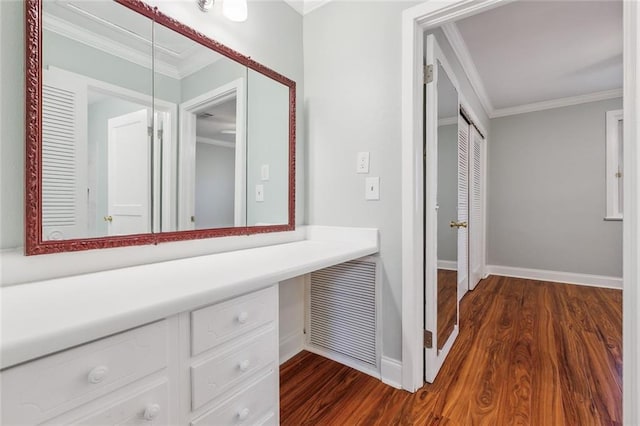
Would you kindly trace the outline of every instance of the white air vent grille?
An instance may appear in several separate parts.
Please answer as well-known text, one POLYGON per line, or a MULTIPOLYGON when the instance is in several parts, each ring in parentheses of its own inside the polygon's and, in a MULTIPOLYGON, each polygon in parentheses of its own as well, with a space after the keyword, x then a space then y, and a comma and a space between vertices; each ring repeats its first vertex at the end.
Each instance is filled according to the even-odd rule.
POLYGON ((309 323, 309 343, 319 348, 335 352, 376 368, 378 358, 376 336, 376 265, 374 261, 354 260, 311 273, 309 323))

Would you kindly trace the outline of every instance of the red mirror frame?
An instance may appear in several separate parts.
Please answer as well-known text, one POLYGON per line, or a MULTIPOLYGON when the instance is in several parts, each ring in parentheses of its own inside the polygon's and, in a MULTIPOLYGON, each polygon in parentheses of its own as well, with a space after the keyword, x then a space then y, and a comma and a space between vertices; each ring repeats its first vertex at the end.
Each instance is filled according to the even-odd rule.
POLYGON ((113 0, 138 13, 247 67, 283 84, 289 88, 289 172, 288 223, 281 225, 205 229, 80 239, 42 241, 42 148, 41 142, 42 106, 42 0, 25 0, 25 24, 26 37, 25 54, 26 148, 25 171, 25 255, 32 255, 149 244, 227 236, 247 235, 261 233, 291 231, 295 229, 295 144, 296 122, 296 83, 288 78, 181 23, 139 0, 113 0))

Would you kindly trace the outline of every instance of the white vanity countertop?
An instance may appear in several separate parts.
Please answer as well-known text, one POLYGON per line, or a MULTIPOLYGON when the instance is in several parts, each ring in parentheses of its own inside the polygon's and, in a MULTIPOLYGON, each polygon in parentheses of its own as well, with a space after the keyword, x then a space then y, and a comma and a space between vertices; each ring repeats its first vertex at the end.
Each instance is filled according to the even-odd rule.
POLYGON ((377 230, 371 229, 309 227, 306 240, 271 246, 248 249, 69 277, 12 286, 0 289, 1 302, 0 368, 5 368, 16 364, 186 311, 260 289, 275 283, 333 265, 378 252, 377 230))

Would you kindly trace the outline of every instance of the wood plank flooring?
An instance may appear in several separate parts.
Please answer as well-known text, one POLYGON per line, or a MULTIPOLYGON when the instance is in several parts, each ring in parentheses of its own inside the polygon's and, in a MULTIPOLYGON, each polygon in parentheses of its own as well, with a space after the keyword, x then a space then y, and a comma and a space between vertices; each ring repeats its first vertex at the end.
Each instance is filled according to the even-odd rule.
POLYGON ((362 373, 308 352, 300 353, 281 367, 281 425, 520 425, 548 426, 565 425, 622 425, 622 291, 491 276, 484 280, 461 301, 461 328, 459 337, 434 383, 426 385, 414 394, 392 388, 362 373))

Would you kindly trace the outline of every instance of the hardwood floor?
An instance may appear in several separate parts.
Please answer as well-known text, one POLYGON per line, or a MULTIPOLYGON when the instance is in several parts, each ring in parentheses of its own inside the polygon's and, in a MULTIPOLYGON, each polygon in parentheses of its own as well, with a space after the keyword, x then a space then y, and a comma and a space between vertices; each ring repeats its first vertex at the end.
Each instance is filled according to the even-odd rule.
POLYGON ((392 388, 362 373, 308 352, 300 353, 281 367, 281 425, 532 425, 536 426, 577 425, 622 425, 622 291, 491 276, 482 282, 461 301, 461 332, 435 382, 426 385, 414 394, 392 388))

